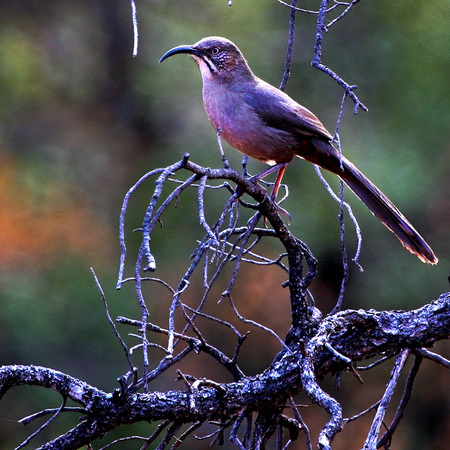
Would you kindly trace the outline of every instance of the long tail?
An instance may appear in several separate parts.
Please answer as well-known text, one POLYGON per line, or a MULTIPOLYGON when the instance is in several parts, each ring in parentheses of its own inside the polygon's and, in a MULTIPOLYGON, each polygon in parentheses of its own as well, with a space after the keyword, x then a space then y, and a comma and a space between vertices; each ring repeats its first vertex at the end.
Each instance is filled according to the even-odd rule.
POLYGON ((325 141, 315 139, 312 141, 316 151, 314 157, 310 158, 305 158, 338 175, 360 199, 368 208, 400 241, 411 253, 416 254, 421 261, 431 264, 436 264, 438 260, 430 247, 405 217, 391 201, 361 172, 348 160, 342 156, 342 169, 337 152, 331 144, 325 141))

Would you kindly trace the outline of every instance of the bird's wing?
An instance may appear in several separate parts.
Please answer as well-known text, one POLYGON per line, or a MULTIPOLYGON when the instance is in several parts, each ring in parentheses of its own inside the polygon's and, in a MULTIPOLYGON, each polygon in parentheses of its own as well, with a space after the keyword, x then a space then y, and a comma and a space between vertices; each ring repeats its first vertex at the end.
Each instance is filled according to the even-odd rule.
POLYGON ((245 101, 261 119, 265 124, 273 128, 283 130, 307 138, 319 138, 331 141, 332 137, 316 116, 311 112, 296 102, 285 93, 265 82, 259 79, 252 89, 249 89, 244 92, 245 101))

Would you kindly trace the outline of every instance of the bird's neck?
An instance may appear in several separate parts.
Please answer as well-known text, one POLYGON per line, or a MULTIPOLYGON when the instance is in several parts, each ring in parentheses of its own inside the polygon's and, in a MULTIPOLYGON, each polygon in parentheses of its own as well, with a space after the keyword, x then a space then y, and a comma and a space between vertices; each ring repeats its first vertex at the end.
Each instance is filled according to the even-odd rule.
POLYGON ((198 62, 204 86, 207 83, 222 84, 227 85, 230 87, 234 85, 240 85, 244 83, 254 83, 257 79, 245 63, 239 64, 232 67, 225 67, 218 71, 212 71, 206 62, 200 59, 198 62))

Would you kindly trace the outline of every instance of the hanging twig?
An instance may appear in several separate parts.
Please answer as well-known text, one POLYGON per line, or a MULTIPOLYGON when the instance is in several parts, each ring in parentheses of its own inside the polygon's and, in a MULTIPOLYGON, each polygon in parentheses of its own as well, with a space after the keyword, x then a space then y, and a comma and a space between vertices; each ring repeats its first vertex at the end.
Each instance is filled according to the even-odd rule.
POLYGON ((316 30, 316 36, 314 48, 314 56, 312 62, 311 61, 312 66, 324 72, 332 78, 342 87, 355 104, 354 111, 355 115, 359 109, 367 111, 367 107, 363 104, 353 92, 358 87, 355 85, 350 85, 347 83, 339 76, 325 65, 321 61, 323 33, 326 31, 325 20, 329 0, 321 0, 318 16, 316 30))
POLYGON ((297 0, 292 0, 290 5, 289 30, 288 44, 287 46, 283 76, 279 89, 284 91, 287 85, 290 75, 290 69, 292 61, 293 46, 295 37, 295 20, 296 12, 297 0))
POLYGON ((135 3, 133 0, 130 0, 132 10, 132 14, 133 34, 133 57, 136 57, 138 52, 138 41, 139 35, 138 30, 137 15, 135 3))

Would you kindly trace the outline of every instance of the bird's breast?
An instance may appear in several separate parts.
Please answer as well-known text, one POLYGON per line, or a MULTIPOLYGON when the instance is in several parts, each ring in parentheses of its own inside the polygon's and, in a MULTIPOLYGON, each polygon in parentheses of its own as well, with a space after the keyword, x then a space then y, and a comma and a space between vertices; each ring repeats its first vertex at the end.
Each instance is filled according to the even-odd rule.
POLYGON ((242 93, 216 85, 212 87, 203 85, 203 99, 206 112, 214 128, 226 142, 244 154, 269 164, 273 164, 291 161, 295 155, 292 149, 295 145, 294 138, 290 133, 267 126, 249 105, 245 101, 242 93))

